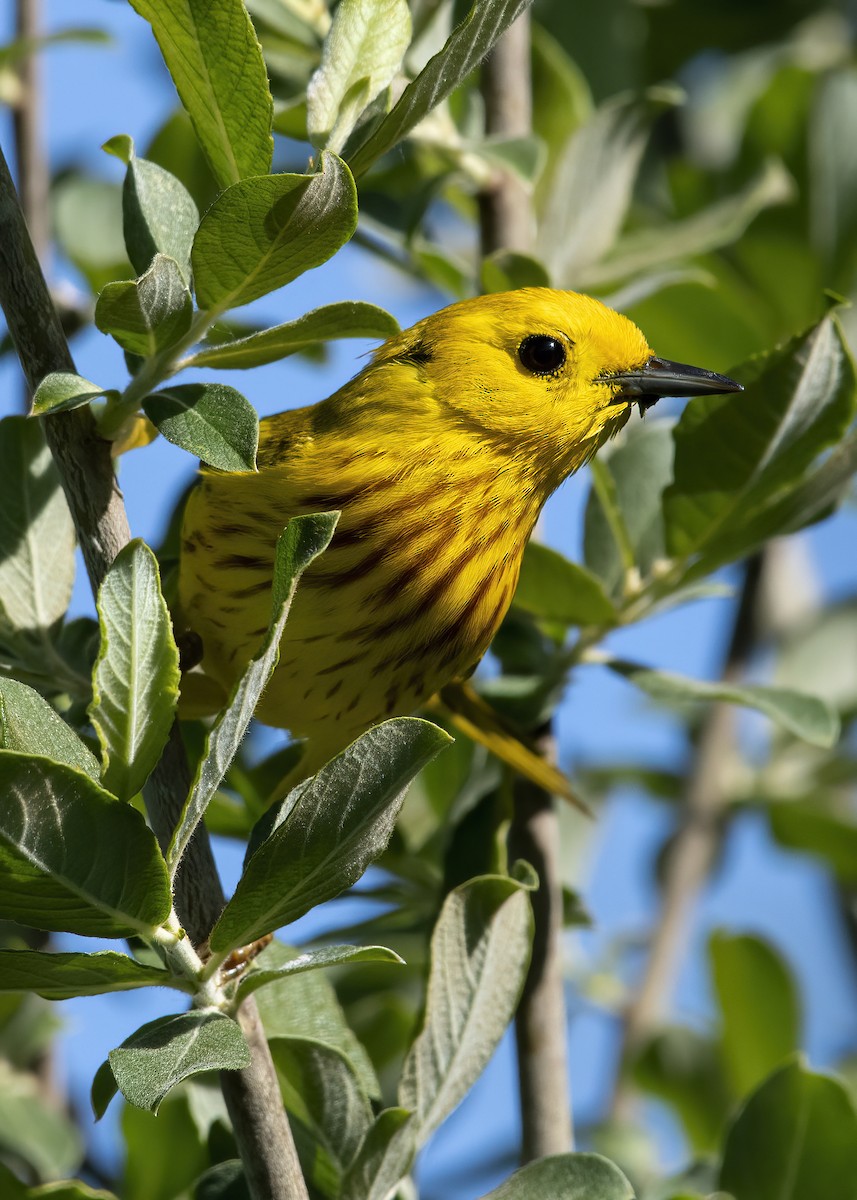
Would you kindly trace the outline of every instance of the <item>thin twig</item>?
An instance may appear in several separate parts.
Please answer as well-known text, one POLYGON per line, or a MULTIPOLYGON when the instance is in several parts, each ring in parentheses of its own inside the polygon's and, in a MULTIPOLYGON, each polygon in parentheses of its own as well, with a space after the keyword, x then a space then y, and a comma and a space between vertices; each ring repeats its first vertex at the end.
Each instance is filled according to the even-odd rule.
MULTIPOLYGON (((276 1079, 276 1073, 254 1003, 244 1005, 239 1016, 253 1056, 251 1066, 239 1072, 221 1072, 221 1081, 253 1200, 307 1200, 308 1195, 276 1079)), ((128 542, 130 535, 123 500, 115 480, 109 444, 98 436, 91 413, 84 407, 44 419, 44 427, 62 482, 95 594, 115 554, 128 542)), ((74 370, 73 360, 51 300, 4 156, 0 150, 0 302, 31 391, 47 373, 74 370)), ((177 911, 198 944, 206 937, 223 901, 220 884, 205 832, 199 829, 176 896, 177 911)), ((171 831, 187 791, 189 772, 178 733, 175 729, 149 789, 151 822, 162 843, 171 831)))
POLYGON ((50 248, 48 195, 49 189, 49 174, 41 135, 42 115, 42 94, 40 84, 40 64, 37 40, 41 32, 41 0, 16 0, 16 39, 30 44, 32 48, 22 56, 18 70, 18 92, 12 112, 17 172, 21 204, 35 249, 44 270, 47 266, 47 256, 50 248))
MULTIPOLYGON (((569 1150, 573 1144, 567 1058, 565 997, 561 967, 562 897, 558 874, 559 827, 554 801, 549 794, 523 779, 515 784, 515 809, 509 836, 510 855, 527 859, 539 873, 539 888, 532 898, 535 923, 533 956, 515 1022, 522 1124, 522 1154, 524 1161, 569 1150)), ((526 13, 504 34, 482 66, 481 88, 485 106, 487 135, 526 136, 531 130, 530 30, 526 13)), ((519 179, 499 170, 479 198, 482 255, 505 249, 525 252, 531 247, 533 220, 529 195, 519 179)), ((548 735, 540 744, 550 753, 553 742, 548 735)))
MULTIPOLYGON (((695 756, 686 781, 682 823, 666 860, 661 906, 642 979, 625 1014, 619 1072, 613 1107, 615 1112, 623 1111, 627 1098, 625 1090, 627 1068, 644 1042, 667 1017, 675 981, 684 955, 698 899, 714 863, 722 838, 722 817, 726 798, 725 777, 734 745, 735 715, 732 706, 714 703, 709 710, 700 731, 695 756)), ((764 551, 749 559, 722 672, 724 682, 737 682, 744 676, 757 636, 758 599, 765 567, 764 551)))

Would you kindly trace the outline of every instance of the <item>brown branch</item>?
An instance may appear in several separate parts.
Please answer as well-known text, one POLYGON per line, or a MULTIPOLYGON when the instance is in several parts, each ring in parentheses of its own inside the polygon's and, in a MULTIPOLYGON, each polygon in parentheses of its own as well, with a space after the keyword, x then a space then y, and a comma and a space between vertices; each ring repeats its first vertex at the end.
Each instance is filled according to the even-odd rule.
MULTIPOLYGON (((569 1150, 573 1143, 568 1076, 564 987, 561 967, 562 899, 558 873, 559 826, 553 797, 527 781, 517 780, 514 791, 515 809, 509 836, 510 856, 527 859, 539 873, 539 890, 532 896, 535 925, 533 954, 524 990, 515 1018, 522 1125, 522 1156, 525 1161, 569 1150)), ((525 136, 531 131, 530 29, 526 13, 502 37, 482 66, 481 87, 485 106, 486 134, 525 136)), ((502 249, 527 251, 532 243, 533 219, 529 194, 520 179, 499 170, 479 198, 482 255, 502 249)), ((549 735, 541 743, 548 753, 553 749, 549 735)))
MULTIPOLYGON (((308 1195, 276 1079, 276 1073, 254 1003, 244 1005, 239 1017, 253 1055, 251 1066, 239 1072, 221 1072, 221 1081, 253 1200, 307 1200, 308 1195)), ((46 436, 56 462, 95 594, 115 554, 128 542, 130 534, 122 496, 115 480, 109 444, 99 437, 91 414, 85 407, 43 419, 46 436)), ((74 371, 74 363, 44 279, 4 155, 0 152, 0 301, 31 392, 45 375, 57 371, 74 371)), ((189 847, 188 859, 177 879, 176 909, 198 946, 207 935, 222 906, 222 893, 206 832, 201 826, 189 847)), ((147 789, 150 819, 162 846, 167 842, 187 793, 190 772, 178 732, 176 728, 147 789)))
MULTIPOLYGON (((695 756, 686 781, 682 823, 666 860, 661 907, 642 980, 625 1014, 619 1073, 613 1111, 622 1111, 627 1099, 624 1088, 627 1069, 637 1052, 666 1018, 676 979, 685 951, 698 899, 707 880, 721 844, 723 811, 726 801, 726 774, 734 746, 735 713, 731 705, 712 704, 699 733, 695 756)), ((739 682, 744 675, 757 637, 758 602, 765 566, 765 552, 760 552, 747 561, 743 586, 721 675, 725 682, 739 682)))
POLYGON ((41 136, 42 108, 39 53, 35 43, 41 32, 41 0, 16 0, 16 39, 31 43, 34 47, 23 56, 17 72, 19 89, 12 111, 17 173, 21 203, 37 255, 44 268, 50 246, 49 223, 49 174, 41 136))

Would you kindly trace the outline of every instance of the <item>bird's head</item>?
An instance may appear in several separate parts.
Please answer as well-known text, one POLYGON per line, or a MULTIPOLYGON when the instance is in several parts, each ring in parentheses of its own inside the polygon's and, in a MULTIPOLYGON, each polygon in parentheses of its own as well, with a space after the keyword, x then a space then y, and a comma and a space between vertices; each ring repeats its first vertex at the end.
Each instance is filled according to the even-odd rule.
POLYGON ((432 315, 384 345, 375 361, 408 362, 425 377, 437 416, 479 436, 505 452, 538 465, 551 488, 586 461, 605 440, 623 426, 636 403, 642 411, 659 398, 741 390, 739 385, 718 374, 655 357, 641 331, 628 319, 589 296, 546 288, 526 288, 462 301, 432 315))

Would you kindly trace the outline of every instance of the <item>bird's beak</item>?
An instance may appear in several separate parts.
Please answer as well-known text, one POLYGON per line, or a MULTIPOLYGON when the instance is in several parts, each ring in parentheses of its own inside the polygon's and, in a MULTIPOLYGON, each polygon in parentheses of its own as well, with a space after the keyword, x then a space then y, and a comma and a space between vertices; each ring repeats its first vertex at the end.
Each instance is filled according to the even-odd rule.
POLYGON ((693 366, 663 359, 653 355, 639 369, 601 377, 600 382, 621 385, 621 390, 616 395, 613 404, 639 403, 641 412, 664 397, 682 397, 743 391, 742 385, 720 374, 693 366))

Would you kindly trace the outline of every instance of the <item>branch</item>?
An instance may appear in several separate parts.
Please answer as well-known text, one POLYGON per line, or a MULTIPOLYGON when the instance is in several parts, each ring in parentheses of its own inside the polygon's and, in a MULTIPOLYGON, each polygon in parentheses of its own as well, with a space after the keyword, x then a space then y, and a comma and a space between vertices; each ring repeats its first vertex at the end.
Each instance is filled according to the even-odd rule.
MULTIPOLYGON (((570 1150, 573 1142, 568 1077, 565 1000, 561 966, 562 898, 558 874, 559 825, 553 797, 524 779, 515 781, 514 813, 509 834, 510 856, 527 859, 537 871, 540 885, 532 900, 535 924, 533 956, 515 1022, 522 1124, 522 1156, 524 1161, 570 1150)), ((530 29, 528 15, 524 13, 502 37, 482 66, 481 88, 485 106, 487 135, 524 136, 531 130, 530 29)), ((482 254, 487 255, 500 249, 529 250, 532 241, 533 221, 529 194, 519 179, 500 170, 479 198, 482 254)), ((549 733, 541 742, 549 753, 554 749, 549 733)))
MULTIPOLYGON (((693 762, 686 782, 682 823, 665 864, 661 909, 641 983, 625 1014, 619 1073, 613 1108, 616 1113, 625 1106, 624 1075, 635 1054, 667 1016, 674 985, 683 958, 699 896, 714 863, 722 838, 722 817, 726 798, 725 781, 734 744, 735 714, 732 706, 714 703, 702 725, 693 762)), ((758 603, 766 562, 766 551, 761 551, 749 559, 722 673, 722 680, 736 682, 743 677, 758 634, 758 603)))
MULTIPOLYGON (((307 1200, 307 1193, 278 1086, 276 1073, 254 1003, 245 1003, 239 1016, 253 1056, 251 1066, 239 1072, 223 1072, 220 1080, 254 1200, 307 1200)), ((58 469, 95 594, 114 556, 128 542, 130 534, 122 497, 114 476, 109 444, 99 437, 90 411, 85 407, 44 418, 43 426, 58 469)), ((46 374, 56 371, 74 372, 75 367, 43 275, 4 156, 0 150, 0 301, 31 392, 46 374)), ((177 878, 176 910, 198 944, 205 938, 222 906, 222 892, 205 830, 200 829, 192 842, 185 870, 177 878)), ((189 786, 189 765, 176 727, 147 790, 150 819, 162 846, 171 832, 189 786)))

